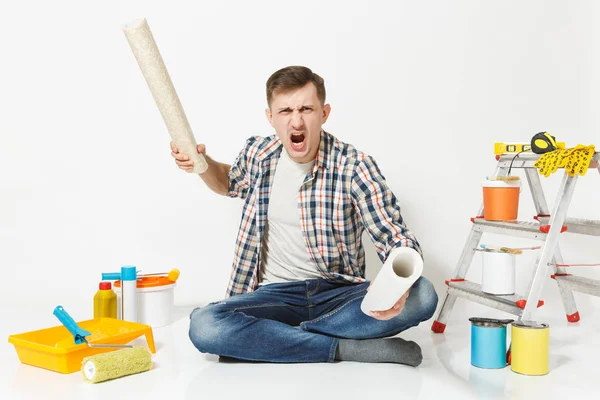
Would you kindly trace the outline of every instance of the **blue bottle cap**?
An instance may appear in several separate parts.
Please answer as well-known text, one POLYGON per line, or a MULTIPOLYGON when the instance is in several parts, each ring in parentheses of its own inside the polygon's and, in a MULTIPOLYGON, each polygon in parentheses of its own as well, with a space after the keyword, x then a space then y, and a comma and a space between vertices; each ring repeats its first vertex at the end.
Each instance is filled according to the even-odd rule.
POLYGON ((137 279, 137 274, 136 267, 134 266, 122 266, 121 269, 121 280, 126 281, 136 281, 137 279))

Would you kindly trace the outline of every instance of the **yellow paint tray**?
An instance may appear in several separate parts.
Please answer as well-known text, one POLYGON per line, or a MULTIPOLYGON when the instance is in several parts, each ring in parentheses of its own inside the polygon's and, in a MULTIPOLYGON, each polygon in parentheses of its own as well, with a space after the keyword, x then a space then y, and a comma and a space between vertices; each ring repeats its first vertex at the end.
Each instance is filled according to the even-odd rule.
MULTIPOLYGON (((13 344, 20 360, 22 363, 66 374, 80 371, 82 358, 96 354, 118 350, 114 348, 91 348, 85 343, 75 344, 74 337, 64 325, 9 336, 8 342, 13 344)), ((87 337, 89 344, 126 344, 144 334, 151 353, 156 353, 152 329, 149 325, 142 324, 110 318, 97 318, 76 323, 83 329, 89 331, 92 335, 87 337)))

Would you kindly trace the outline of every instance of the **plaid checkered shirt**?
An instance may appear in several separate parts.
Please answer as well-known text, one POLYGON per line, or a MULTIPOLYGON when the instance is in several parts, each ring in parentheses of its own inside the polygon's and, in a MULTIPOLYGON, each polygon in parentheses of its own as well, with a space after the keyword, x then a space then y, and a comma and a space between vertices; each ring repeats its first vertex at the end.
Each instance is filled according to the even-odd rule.
MULTIPOLYGON (((365 281, 365 256, 362 240, 362 232, 366 229, 375 246, 379 258, 384 262, 392 249, 403 246, 411 247, 423 255, 420 246, 414 235, 404 224, 397 199, 388 186, 374 159, 322 130, 319 148, 312 172, 307 175, 300 189, 297 206, 306 247, 318 271, 325 280, 360 283, 365 281)), ((283 146, 280 139, 275 135, 266 137, 254 136, 249 138, 232 165, 228 176, 230 197, 239 197, 245 201, 238 233, 231 277, 227 289, 227 297, 254 291, 259 283, 261 244, 268 212, 269 195, 275 171, 283 146)))

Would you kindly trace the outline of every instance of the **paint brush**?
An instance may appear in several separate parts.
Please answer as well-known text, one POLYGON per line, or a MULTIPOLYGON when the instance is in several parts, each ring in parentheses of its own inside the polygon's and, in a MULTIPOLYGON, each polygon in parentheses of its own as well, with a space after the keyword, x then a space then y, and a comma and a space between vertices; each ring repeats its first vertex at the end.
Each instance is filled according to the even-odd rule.
POLYGON ((481 243, 480 247, 485 250, 496 250, 502 252, 513 254, 522 254, 523 250, 536 250, 541 248, 541 246, 529 247, 514 248, 504 247, 497 247, 489 246, 481 243))
POLYGON ((486 177, 487 180, 500 181, 516 181, 520 180, 520 177, 516 176, 494 176, 490 177, 486 177))

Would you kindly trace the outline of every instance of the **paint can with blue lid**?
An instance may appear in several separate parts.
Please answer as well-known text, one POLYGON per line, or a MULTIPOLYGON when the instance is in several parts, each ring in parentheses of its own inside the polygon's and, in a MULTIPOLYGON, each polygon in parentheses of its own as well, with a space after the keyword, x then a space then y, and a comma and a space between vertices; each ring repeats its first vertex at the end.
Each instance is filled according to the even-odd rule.
POLYGON ((504 368, 507 364, 506 356, 507 354, 507 324, 514 321, 511 319, 498 319, 473 317, 468 320, 471 321, 471 364, 477 368, 494 369, 504 368))

